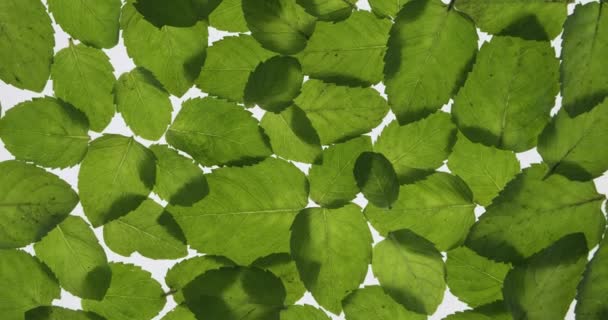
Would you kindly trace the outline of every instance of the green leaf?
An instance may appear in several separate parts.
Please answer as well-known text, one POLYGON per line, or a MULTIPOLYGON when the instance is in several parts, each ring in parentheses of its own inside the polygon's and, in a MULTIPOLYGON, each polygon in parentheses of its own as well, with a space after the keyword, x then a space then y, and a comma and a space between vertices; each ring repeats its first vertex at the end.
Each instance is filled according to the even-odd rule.
POLYGON ((357 290, 352 293, 342 302, 347 320, 365 320, 369 319, 380 320, 424 320, 428 318, 425 315, 419 314, 408 310, 394 300, 388 295, 384 291, 380 286, 368 286, 357 290))
POLYGON ((45 86, 49 77, 55 43, 52 22, 40 0, 4 0, 0 5, 0 24, 2 28, 0 35, 0 80, 18 88, 41 92, 45 86))
POLYGON ((104 250, 99 243, 92 229, 81 217, 69 216, 39 242, 34 245, 36 256, 51 269, 64 289, 77 296, 82 298, 99 300, 103 298, 110 284, 111 273, 104 250))
POLYGON ((456 97, 452 111, 457 124, 461 130, 470 140, 499 148, 521 152, 529 149, 535 146, 539 135, 550 119, 550 112, 555 103, 555 97, 559 90, 559 78, 558 74, 559 62, 549 42, 529 41, 516 38, 494 36, 491 41, 484 44, 477 57, 476 63, 462 88, 456 97))
POLYGON ((183 103, 181 110, 168 130, 166 137, 168 143, 172 146, 189 154, 198 162, 205 166, 222 165, 243 162, 266 157, 271 153, 256 119, 250 113, 234 103, 208 97, 189 100, 183 103))
POLYGON ((334 145, 324 150, 320 162, 313 164, 309 172, 310 190, 310 198, 317 203, 326 207, 338 207, 353 200, 359 191, 354 174, 355 165, 356 161, 363 152, 370 151, 372 147, 370 137, 366 136, 362 136, 343 143, 334 145))
POLYGON ((244 17, 253 37, 266 49, 287 55, 294 54, 301 51, 307 45, 307 41, 314 29, 316 20, 313 16, 309 15, 303 8, 296 4, 296 0, 242 0, 242 6, 244 17))
POLYGON ((370 6, 373 13, 380 18, 394 19, 405 5, 412 0, 368 0, 370 6))
POLYGON ((60 288, 50 270, 36 258, 23 251, 17 250, 0 250, 0 281, 2 284, 2 290, 0 290, 0 312, 3 318, 9 320, 19 320, 24 319, 24 313, 33 308, 44 305, 50 305, 54 299, 59 299, 60 295, 60 288))
POLYGON ((576 287, 583 272, 587 261, 587 249, 584 234, 579 233, 566 236, 526 260, 522 265, 516 266, 508 274, 504 282, 503 293, 506 305, 515 319, 543 320, 548 319, 561 319, 565 317, 569 307, 576 294, 576 287))
POLYGON ((601 205, 606 196, 598 194, 593 182, 576 182, 559 175, 546 176, 548 169, 545 165, 535 165, 526 169, 505 187, 503 191, 486 210, 486 211, 472 228, 467 240, 467 246, 484 256, 498 261, 519 262, 553 243, 564 236, 572 233, 581 232, 586 235, 588 245, 592 247, 599 242, 607 221, 601 211, 601 205))
POLYGON ((401 183, 412 182, 425 176, 442 166, 444 161, 448 158, 455 140, 457 131, 448 114, 443 112, 438 112, 422 120, 402 126, 396 120, 385 127, 374 146, 374 151, 382 154, 392 163, 401 183))
POLYGON ((219 4, 223 0, 174 0, 170 1, 162 0, 137 0, 134 4, 137 9, 145 18, 156 26, 160 28, 167 25, 177 27, 189 27, 195 25, 198 21, 206 18, 219 4))
POLYGON ((474 24, 461 13, 445 5, 439 0, 406 1, 404 8, 396 18, 390 33, 385 61, 386 65, 384 70, 385 76, 386 92, 392 109, 400 123, 407 123, 421 119, 436 111, 446 104, 461 85, 477 51, 477 42, 478 38, 474 24))
POLYGON ((285 253, 281 253, 277 254, 273 254, 259 259, 253 262, 252 266, 264 270, 269 271, 279 278, 281 279, 286 292, 285 305, 290 305, 296 303, 303 296, 306 291, 306 289, 300 279, 296 265, 289 254, 285 253))
POLYGON ((502 300, 497 302, 479 307, 472 310, 467 310, 462 312, 458 312, 448 316, 443 320, 511 320, 513 319, 510 312, 506 308, 502 300))
MULTIPOLYGON (((263 48, 251 36, 242 34, 238 36, 225 37, 215 42, 208 48, 206 59, 196 83, 199 88, 210 95, 237 102, 243 102, 245 90, 250 75, 259 64, 273 56, 274 53, 263 48)), ((227 3, 227 0, 223 0, 222 4, 227 3)), ((239 2, 240 9, 240 0, 236 0, 239 2)))
POLYGON ((471 189, 476 202, 484 206, 489 205, 492 201, 504 187, 511 180, 520 172, 520 164, 515 154, 511 151, 499 149, 472 142, 463 135, 459 134, 453 150, 448 159, 448 166, 451 172, 463 179, 471 189))
POLYGON ((608 15, 605 3, 592 2, 585 5, 577 5, 573 15, 569 16, 564 26, 562 49, 561 77, 563 104, 564 108, 572 115, 580 114, 589 110, 608 96, 608 73, 602 71, 604 64, 602 57, 608 56, 608 15))
POLYGON ((92 46, 99 48, 109 48, 113 47, 118 43, 119 35, 119 19, 122 5, 120 0, 100 0, 96 1, 80 0, 49 0, 48 3, 49 10, 60 27, 72 37, 92 46))
POLYGON ((45 97, 21 103, 10 109, 0 121, 0 135, 6 148, 18 159, 26 161, 32 161, 40 165, 53 168, 64 168, 73 166, 79 163, 87 152, 89 138, 88 133, 88 123, 86 118, 72 107, 53 98, 45 97))
POLYGON ((195 315, 184 305, 178 305, 178 306, 168 313, 161 319, 163 320, 197 320, 195 315))
POLYGON ((447 282, 451 293, 455 295, 460 300, 472 307, 476 307, 500 300, 502 300, 502 288, 505 276, 511 270, 509 265, 493 261, 480 256, 473 251, 465 247, 460 247, 449 252, 446 262, 447 282))
POLYGON ((78 203, 78 195, 71 189, 70 185, 53 174, 49 173, 42 169, 26 163, 15 161, 0 162, 0 214, 0 249, 22 247, 39 240, 68 216, 78 203))
POLYGON ((299 95, 303 80, 303 76, 300 65, 297 59, 287 56, 275 56, 259 64, 250 76, 246 87, 244 99, 246 104, 256 104, 267 111, 276 112, 280 112, 291 104, 294 98, 299 95))
POLYGON ((355 11, 348 19, 338 22, 318 22, 310 38, 306 47, 298 56, 302 65, 304 73, 312 77, 329 81, 348 84, 374 84, 382 81, 382 71, 384 66, 383 59, 386 49, 388 34, 392 24, 389 20, 376 18, 372 13, 364 11, 355 11), (353 35, 356 35, 356 41, 353 41, 353 35), (365 67, 360 66, 365 61, 365 67))
POLYGON ((51 72, 54 92, 57 98, 69 103, 84 113, 88 118, 91 130, 101 132, 110 122, 115 113, 114 98, 112 93, 115 83, 114 70, 107 55, 101 50, 89 47, 82 44, 76 45, 71 43, 68 47, 63 49, 56 54, 51 72))
POLYGON ((411 311, 426 314, 433 314, 442 301, 446 287, 445 278, 445 267, 441 255, 429 241, 408 230, 399 230, 389 234, 387 238, 374 247, 372 267, 374 274, 382 287, 391 297, 411 311))
POLYGON ((290 160, 307 163, 313 163, 320 155, 322 150, 319 137, 311 122, 303 111, 297 105, 293 105, 278 113, 266 112, 261 120, 260 125, 268 137, 274 153, 278 156, 290 160))
POLYGON ((37 308, 29 310, 25 313, 25 320, 103 320, 103 318, 93 313, 67 309, 66 308, 51 306, 42 306, 37 308))
POLYGON ((230 167, 217 169, 207 176, 210 192, 205 198, 190 207, 169 206, 168 210, 173 215, 185 234, 189 245, 194 249, 208 254, 225 256, 241 265, 248 265, 258 258, 274 253, 289 252, 289 229, 297 213, 306 206, 308 198, 308 187, 305 175, 293 165, 280 159, 269 158, 259 163, 246 167, 230 167))
POLYGON ((245 32, 249 31, 244 16, 242 8, 242 0, 222 0, 217 8, 211 12, 208 19, 210 26, 220 30, 231 32, 245 32))
POLYGON ((302 7, 311 15, 315 16, 318 20, 325 21, 339 21, 348 18, 353 10, 356 9, 356 0, 295 0, 302 7))
POLYGON ((370 131, 381 123, 388 111, 388 106, 386 101, 378 92, 371 88, 360 88, 334 85, 317 80, 309 80, 303 85, 301 94, 295 99, 295 104, 304 111, 319 135, 321 144, 326 145, 344 141, 370 131))
POLYGON ((604 238, 594 256, 587 266, 582 281, 578 284, 577 302, 575 310, 576 315, 576 319, 583 320, 600 320, 605 319, 608 315, 608 300, 601 298, 608 296, 608 233, 605 233, 604 238))
POLYGON ((161 138, 171 121, 172 104, 169 98, 169 94, 163 89, 161 84, 155 79, 153 75, 143 68, 137 68, 127 73, 124 73, 118 80, 114 89, 117 111, 121 113, 126 123, 131 129, 136 134, 147 140, 157 140, 161 138))
POLYGON ((142 203, 139 207, 126 215, 110 222, 104 226, 104 238, 107 245, 111 250, 123 256, 130 256, 132 253, 137 252, 145 257, 153 259, 175 259, 183 257, 187 255, 187 248, 184 237, 179 227, 172 217, 167 213, 163 207, 152 200, 148 199, 142 203))
POLYGON ((571 118, 565 110, 561 110, 552 120, 539 137, 538 150, 543 159, 550 167, 550 172, 560 174, 574 180, 591 180, 602 175, 608 168, 608 150, 600 147, 608 134, 608 99, 587 113, 571 118))
POLYGON ((107 319, 121 319, 144 320, 150 319, 157 315, 162 309, 166 303, 166 299, 160 284, 153 279, 150 273, 134 265, 119 263, 111 263, 112 277, 110 286, 105 296, 102 301, 88 300, 83 300, 82 303, 83 310, 93 312, 107 319))
POLYGON ((229 266, 234 266, 234 263, 225 258, 218 256, 204 255, 206 256, 199 256, 182 261, 176 264, 170 269, 168 271, 165 278, 166 283, 171 290, 171 292, 174 292, 173 297, 177 303, 184 303, 183 288, 185 287, 196 278, 201 275, 210 270, 214 270, 229 266))
POLYGON ((374 228, 384 235, 390 232, 402 229, 409 229, 434 243, 441 251, 446 251, 459 245, 464 241, 475 220, 474 210, 475 206, 471 193, 466 184, 460 179, 447 173, 437 172, 418 182, 401 187, 399 197, 391 209, 383 209, 369 204, 365 210, 365 214, 374 228))
POLYGON ((78 178, 78 187, 84 212, 93 226, 97 227, 126 214, 138 207, 147 197, 152 189, 155 179, 155 159, 153 153, 132 138, 119 135, 107 134, 93 141, 81 165, 78 178))
POLYGON ((573 1, 567 0, 557 0, 553 1, 539 0, 511 0, 497 1, 475 0, 459 0, 456 4, 457 9, 464 12, 473 19, 481 30, 493 34, 509 35, 534 40, 549 40, 555 38, 562 30, 562 26, 567 16, 567 4, 573 1))
POLYGON ((207 183, 202 170, 190 159, 180 155, 178 152, 165 145, 153 145, 150 148, 156 158, 156 182, 154 186, 154 192, 161 198, 172 204, 178 205, 189 206, 202 199, 209 192, 207 183))
POLYGON ((290 305, 285 309, 281 311, 280 316, 280 320, 330 320, 330 318, 321 310, 309 305, 290 305))
POLYGON ((390 162, 382 154, 369 152, 365 152, 360 155, 355 164, 354 172, 356 180, 360 190, 369 201, 376 206, 382 208, 390 208, 392 204, 396 201, 399 195, 399 183, 398 178, 390 162))
POLYGON ((137 11, 133 5, 134 0, 129 0, 122 9, 121 23, 124 41, 128 53, 138 66, 143 67, 152 72, 158 81, 163 84, 164 88, 173 95, 182 96, 193 84, 200 72, 204 60, 208 34, 206 21, 200 21, 191 27, 180 27, 164 26, 159 29, 147 20, 137 11))
POLYGON ((184 289, 184 295, 188 306, 199 319, 239 320, 243 319, 254 320, 279 320, 279 314, 285 298, 285 291, 280 280, 269 272, 254 268, 238 268, 225 268, 209 271, 197 278, 184 289))
POLYGON ((308 208, 299 213, 292 226, 291 247, 291 254, 295 261, 302 280, 317 302, 323 307, 333 313, 339 314, 342 309, 341 300, 351 292, 357 289, 365 278, 372 255, 372 236, 360 208, 352 203, 338 209, 314 208, 308 208))

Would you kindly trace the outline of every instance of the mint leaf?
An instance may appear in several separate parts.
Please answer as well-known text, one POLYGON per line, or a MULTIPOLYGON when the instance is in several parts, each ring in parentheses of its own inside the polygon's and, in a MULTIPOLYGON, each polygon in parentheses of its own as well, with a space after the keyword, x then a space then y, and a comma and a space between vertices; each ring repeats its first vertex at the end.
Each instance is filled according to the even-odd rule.
POLYGON ((292 305, 281 311, 280 316, 280 320, 329 320, 330 318, 321 310, 309 305, 292 305))
POLYGON ((289 254, 285 253, 279 253, 260 258, 252 263, 252 266, 259 268, 263 270, 269 271, 279 278, 281 279, 286 292, 285 304, 290 305, 296 303, 303 296, 306 291, 306 289, 300 279, 296 265, 289 254))
POLYGON ((197 320, 195 315, 189 310, 187 306, 183 305, 178 305, 178 306, 168 313, 161 319, 164 320, 197 320))
POLYGON ((608 301, 602 298, 608 294, 608 263, 608 236, 605 232, 603 240, 593 257, 587 266, 582 281, 578 284, 577 302, 575 310, 576 318, 583 320, 600 320, 608 316, 608 301))
POLYGON ((93 313, 74 310, 64 308, 60 307, 50 306, 43 306, 37 308, 28 310, 25 314, 25 320, 103 320, 103 318, 93 313))
POLYGON ((406 4, 412 0, 404 0, 406 1, 398 0, 368 0, 370 6, 373 13, 380 18, 394 19, 403 7, 406 4))
POLYGON ((275 112, 279 112, 289 106, 294 98, 299 95, 303 80, 301 66, 296 58, 284 56, 275 56, 259 64, 250 76, 245 91, 244 99, 246 104, 255 104, 268 111, 275 112))
POLYGON ((513 319, 510 312, 506 308, 502 300, 497 302, 479 307, 472 310, 468 310, 452 314, 443 319, 445 320, 511 320, 513 319))
POLYGON ((365 152, 360 155, 355 164, 354 172, 356 180, 360 190, 369 201, 376 206, 382 208, 390 207, 397 199, 399 195, 399 183, 398 178, 390 162, 382 154, 369 152, 365 152))
POLYGON ((220 30, 231 32, 245 32, 249 31, 244 16, 242 8, 242 0, 222 0, 216 8, 210 13, 208 18, 210 26, 220 30))
POLYGON ((426 315, 418 314, 408 310, 394 300, 379 286, 368 286, 357 290, 352 293, 346 298, 342 302, 347 320, 363 320, 367 319, 384 320, 422 320, 427 319, 426 315))
POLYGON ((356 0, 297 0, 295 1, 307 11, 310 14, 314 16, 319 20, 324 21, 339 21, 348 18, 353 10, 356 9, 356 0))

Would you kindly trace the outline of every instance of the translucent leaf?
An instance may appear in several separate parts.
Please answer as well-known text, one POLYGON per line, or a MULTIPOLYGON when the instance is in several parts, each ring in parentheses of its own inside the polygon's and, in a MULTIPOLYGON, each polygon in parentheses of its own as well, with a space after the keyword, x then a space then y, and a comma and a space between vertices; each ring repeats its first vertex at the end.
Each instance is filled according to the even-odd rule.
POLYGON ((455 313, 448 316, 443 319, 445 320, 511 320, 513 319, 510 312, 506 308, 502 300, 497 302, 479 307, 474 309, 455 313))
POLYGON ((306 291, 306 289, 300 279, 296 265, 289 254, 285 253, 281 253, 279 254, 273 254, 259 259, 253 262, 252 266, 259 268, 263 270, 269 271, 279 278, 281 279, 286 292, 285 305, 290 305, 296 303, 303 296, 306 291))
POLYGON ((296 2, 306 10, 310 14, 314 16, 319 20, 324 21, 339 21, 348 18, 353 10, 356 9, 356 0, 296 0, 296 2))
POLYGON ((399 193, 399 184, 397 176, 390 162, 382 154, 369 152, 365 152, 360 155, 355 164, 354 173, 360 190, 369 201, 376 206, 382 208, 390 208, 393 202, 397 200, 399 193))
POLYGON ((373 13, 380 18, 394 19, 402 8, 406 4, 412 0, 368 0, 368 1, 373 13))
POLYGON ((28 310, 25 314, 25 320, 103 320, 103 318, 93 313, 75 310, 68 309, 60 307, 50 306, 43 306, 37 308, 28 310))
POLYGON ((286 309, 281 311, 280 320, 329 320, 330 318, 321 310, 309 305, 289 305, 286 309))
POLYGON ((578 286, 577 302, 575 310, 576 319, 583 320, 600 320, 605 319, 608 315, 608 300, 601 298, 608 296, 608 237, 605 233, 604 238, 594 256, 587 266, 582 280, 578 286))
POLYGON ((149 21, 159 28, 167 25, 177 27, 189 27, 194 25, 200 20, 205 19, 223 0, 173 0, 169 1, 163 0, 137 0, 134 5, 140 13, 149 21))
POLYGON ((211 12, 208 19, 211 26, 217 29, 230 32, 245 32, 249 31, 243 14, 242 5, 242 0, 222 0, 217 8, 211 12))
POLYGON ((233 266, 235 264, 226 258, 218 256, 204 255, 206 256, 199 256, 182 261, 176 264, 170 269, 168 271, 165 278, 166 283, 173 293, 173 297, 177 303, 184 303, 184 298, 182 289, 199 276, 210 270, 214 270, 229 266, 233 266))
POLYGON ((285 56, 275 56, 258 65, 249 78, 245 91, 244 99, 246 104, 256 104, 263 109, 273 112, 280 112, 291 104, 294 98, 299 95, 303 80, 303 76, 301 70, 301 66, 296 58, 285 56))
POLYGON ((423 320, 427 319, 426 315, 418 314, 408 310, 403 306, 394 300, 379 286, 368 286, 359 289, 350 294, 342 303, 347 320, 364 320, 368 319, 383 320, 423 320))
POLYGON ((161 319, 164 320, 197 320, 195 315, 189 310, 187 306, 183 305, 178 305, 178 306, 168 313, 161 319))

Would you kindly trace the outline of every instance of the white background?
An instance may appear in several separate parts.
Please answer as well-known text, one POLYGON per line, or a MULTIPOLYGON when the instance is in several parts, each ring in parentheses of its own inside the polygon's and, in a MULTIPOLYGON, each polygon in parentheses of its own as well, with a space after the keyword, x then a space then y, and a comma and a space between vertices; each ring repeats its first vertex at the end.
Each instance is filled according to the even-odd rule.
MULTIPOLYGON (((136 253, 129 257, 123 257, 112 252, 103 243, 102 227, 95 229, 95 233, 104 247, 110 261, 130 263, 137 265, 150 272, 153 278, 162 284, 164 290, 168 292, 168 288, 164 282, 164 277, 168 269, 180 260, 153 260, 145 258, 136 253)), ((50 80, 42 93, 34 93, 29 91, 17 89, 0 81, 0 102, 4 112, 20 102, 47 95, 53 96, 52 82, 50 80)), ((117 78, 123 73, 131 70, 136 66, 128 56, 121 38, 117 46, 108 50, 104 50, 111 60, 117 78)), ((445 295, 444 301, 435 314, 429 318, 433 320, 438 320, 454 312, 467 309, 466 305, 453 296, 448 290, 445 295)), ((116 114, 111 123, 104 132, 129 136, 133 135, 119 114, 116 114)), ((80 299, 62 290, 61 299, 53 301, 53 305, 61 306, 73 309, 80 309, 80 299)), ((50 170, 69 183, 77 191, 78 166, 63 170, 50 170)), ((192 88, 181 98, 171 97, 174 109, 173 118, 178 114, 182 102, 188 99, 196 97, 202 97, 206 95, 196 88, 192 88)), ((523 168, 541 162, 541 158, 535 149, 517 155, 523 168)), ((67 47, 69 36, 58 25, 54 24, 56 45, 55 52, 67 47)), ((608 194, 608 176, 604 176, 595 180, 599 193, 608 194)), ((227 35, 231 34, 210 28, 209 37, 209 45, 227 35)), ((372 138, 376 139, 383 127, 396 118, 390 112, 380 126, 371 132, 372 138)), ((154 319, 159 319, 177 305, 170 296, 164 310, 154 319)), ((0 140, 0 161, 13 159, 0 140)), ((309 292, 297 304, 309 304, 318 306, 309 292)), ((379 284, 373 276, 370 269, 363 285, 379 284)), ((552 42, 558 57, 561 49, 561 36, 552 42)), ((367 0, 359 0, 357 6, 363 10, 370 10, 367 0)), ((260 119, 264 111, 256 107, 251 110, 254 116, 260 119)), ((368 203, 360 194, 354 202, 363 207, 368 203)), ((82 208, 79 204, 71 214, 84 217, 82 208)), ((480 32, 480 46, 484 41, 488 41, 491 37, 480 32)), ((561 99, 558 95, 556 99, 556 105, 552 112, 557 112, 561 105, 561 99)), ((372 229, 375 244, 383 239, 372 229)), ((139 142, 147 146, 154 142, 136 138, 139 142)), ((568 314, 567 319, 574 319, 573 312, 574 302, 568 314)), ((381 84, 375 87, 384 97, 384 88, 381 84)), ((309 165, 297 164, 304 172, 308 171, 309 165)), ((167 204, 153 194, 153 199, 164 205, 167 204)), ((345 319, 343 315, 332 315, 332 319, 345 319)), ((92 139, 98 138, 101 134, 90 132, 92 139)), ((195 251, 190 250, 189 258, 198 255, 195 251)), ((478 207, 476 211, 477 216, 483 212, 483 208, 478 207)), ((594 0, 577 0, 576 3, 586 3, 594 0)), ((443 107, 443 111, 449 111, 451 103, 443 107)), ((569 12, 573 12, 574 4, 570 4, 569 12)), ((33 254, 31 246, 24 249, 33 254)), ((448 171, 445 165, 439 170, 448 171)), ((209 172, 210 168, 203 168, 204 172, 209 172)), ((163 137, 159 143, 165 143, 163 137)))

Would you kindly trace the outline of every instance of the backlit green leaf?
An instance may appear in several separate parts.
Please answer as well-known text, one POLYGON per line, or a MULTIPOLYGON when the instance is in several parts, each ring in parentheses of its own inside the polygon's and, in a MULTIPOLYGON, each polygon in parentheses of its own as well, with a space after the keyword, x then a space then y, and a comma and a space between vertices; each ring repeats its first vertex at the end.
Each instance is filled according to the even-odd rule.
POLYGON ((369 286, 357 290, 352 293, 342 302, 347 320, 364 320, 368 319, 383 320, 423 320, 427 319, 426 315, 418 314, 408 310, 394 300, 379 286, 369 286))
POLYGON ((578 286, 577 302, 575 310, 576 319, 583 320, 600 320, 605 319, 608 315, 608 300, 602 298, 608 296, 608 233, 605 233, 603 240, 591 261, 587 266, 582 280, 578 286))
POLYGON ((285 56, 275 56, 259 64, 250 76, 245 91, 244 99, 246 104, 255 104, 268 111, 279 112, 289 106, 294 98, 299 95, 303 80, 301 67, 297 59, 285 56))
POLYGON ((166 274, 165 281, 169 288, 174 292, 173 296, 176 302, 180 303, 184 302, 184 298, 182 289, 199 276, 210 270, 215 270, 220 268, 234 265, 231 261, 225 258, 217 256, 205 255, 207 256, 199 256, 182 261, 174 265, 166 274))
POLYGON ((43 306, 34 309, 28 310, 25 314, 25 320, 104 320, 103 318, 93 313, 75 310, 68 309, 60 307, 48 306, 43 306))
POLYGON ((356 180, 360 190, 369 201, 376 206, 382 208, 390 208, 393 202, 397 200, 399 193, 399 183, 398 178, 390 162, 382 154, 369 152, 365 152, 360 155, 355 164, 354 172, 356 180))
POLYGON ((479 307, 474 309, 455 313, 448 316, 443 320, 511 320, 513 319, 510 312, 506 308, 502 300, 497 302, 479 307))
POLYGON ((345 19, 349 17, 351 13, 356 7, 356 0, 296 0, 296 2, 306 10, 310 14, 323 21, 337 21, 345 19))
POLYGON ((281 279, 286 292, 285 305, 290 305, 296 303, 303 296, 306 291, 306 289, 300 279, 296 265, 288 253, 280 253, 261 258, 253 262, 252 266, 264 270, 269 271, 279 278, 281 279))
POLYGON ((161 319, 163 320, 197 320, 195 315, 189 310, 187 306, 183 305, 179 305, 176 307, 166 315, 161 319))
POLYGON ((211 26, 217 29, 232 32, 245 32, 249 30, 243 14, 242 5, 241 6, 242 0, 222 0, 218 6, 210 14, 208 19, 211 26))
POLYGON ((380 18, 385 18, 394 19, 397 15, 404 5, 412 0, 368 0, 370 6, 373 13, 375 14, 380 18))
POLYGON ((330 320, 330 318, 321 310, 309 305, 292 305, 281 311, 280 320, 330 320))
POLYGON ((163 0, 137 0, 134 5, 140 13, 149 21, 159 28, 164 26, 187 27, 193 26, 200 20, 205 19, 223 0, 173 0, 169 1, 163 0))

